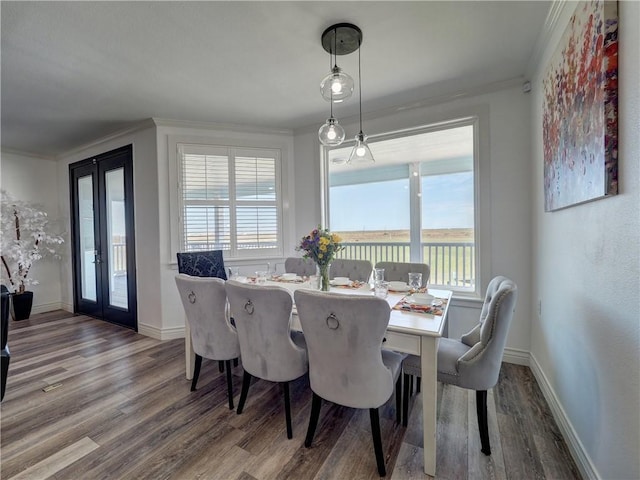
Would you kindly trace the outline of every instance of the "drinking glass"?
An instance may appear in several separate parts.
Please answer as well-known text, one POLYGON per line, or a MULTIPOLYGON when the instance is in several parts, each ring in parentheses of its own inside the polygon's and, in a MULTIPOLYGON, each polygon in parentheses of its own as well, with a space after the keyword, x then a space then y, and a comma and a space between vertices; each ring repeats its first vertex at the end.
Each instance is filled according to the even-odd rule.
POLYGON ((382 268, 375 268, 374 271, 374 285, 376 285, 380 282, 384 281, 384 269, 382 268))
POLYGON ((413 272, 408 274, 408 284, 410 289, 414 290, 418 290, 422 285, 422 273, 413 273, 413 272))
POLYGON ((387 298, 388 294, 389 285, 388 282, 382 281, 376 281, 374 289, 374 292, 375 296, 382 298, 387 298))
POLYGON ((239 275, 239 268, 237 267, 228 267, 228 278, 231 279, 236 279, 239 275))
POLYGON ((260 285, 264 285, 266 283, 268 272, 266 271, 256 271, 256 283, 260 285))

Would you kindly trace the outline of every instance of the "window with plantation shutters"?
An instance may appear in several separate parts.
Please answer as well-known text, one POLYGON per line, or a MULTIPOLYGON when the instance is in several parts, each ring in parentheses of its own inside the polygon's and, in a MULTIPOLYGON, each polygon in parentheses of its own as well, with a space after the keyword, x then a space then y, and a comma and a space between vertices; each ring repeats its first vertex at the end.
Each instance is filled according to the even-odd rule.
POLYGON ((278 150, 241 148, 218 146, 178 144, 178 156, 180 164, 181 220, 181 245, 183 251, 192 251, 217 249, 224 250, 226 258, 235 258, 281 254, 282 250, 280 191, 280 155, 278 150))

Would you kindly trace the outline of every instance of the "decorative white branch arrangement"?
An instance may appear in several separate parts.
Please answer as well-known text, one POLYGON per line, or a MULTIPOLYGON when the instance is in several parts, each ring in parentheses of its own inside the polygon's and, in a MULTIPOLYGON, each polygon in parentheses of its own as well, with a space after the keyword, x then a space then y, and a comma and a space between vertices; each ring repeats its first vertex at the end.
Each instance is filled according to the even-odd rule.
POLYGON ((15 199, 5 191, 1 190, 1 244, 0 248, 3 270, 10 285, 9 289, 18 294, 24 293, 27 285, 38 285, 37 281, 28 276, 33 263, 48 255, 57 255, 54 246, 64 243, 62 236, 50 233, 47 213, 40 209, 35 204, 15 199))

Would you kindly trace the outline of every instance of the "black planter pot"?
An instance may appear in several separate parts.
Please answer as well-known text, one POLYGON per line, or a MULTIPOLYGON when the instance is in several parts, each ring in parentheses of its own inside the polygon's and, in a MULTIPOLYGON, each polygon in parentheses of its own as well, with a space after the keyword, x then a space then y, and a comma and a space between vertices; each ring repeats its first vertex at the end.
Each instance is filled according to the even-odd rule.
POLYGON ((12 308, 13 316, 14 320, 24 320, 29 318, 31 312, 33 301, 33 292, 29 291, 25 291, 24 293, 20 294, 16 293, 12 294, 12 308))

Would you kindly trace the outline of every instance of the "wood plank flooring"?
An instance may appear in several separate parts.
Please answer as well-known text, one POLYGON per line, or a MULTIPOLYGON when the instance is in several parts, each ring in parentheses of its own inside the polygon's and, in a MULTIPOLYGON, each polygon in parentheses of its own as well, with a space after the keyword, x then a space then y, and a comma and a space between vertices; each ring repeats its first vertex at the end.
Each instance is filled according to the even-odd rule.
MULTIPOLYGON (((5 398, 1 406, 0 478, 5 479, 206 479, 241 480, 298 479, 379 479, 372 446, 368 413, 324 403, 312 448, 303 448, 312 397, 306 376, 291 384, 293 439, 286 440, 283 400, 280 385, 259 381, 252 384, 243 415, 228 410, 225 377, 214 362, 204 360, 197 391, 192 393, 184 374, 184 348, 182 340, 160 342, 99 320, 57 311, 10 323, 9 344, 12 355, 5 398), (42 388, 61 384, 46 393, 42 388)), ((536 382, 528 368, 504 363, 498 385, 488 395, 491 457, 481 454, 475 409, 475 393, 445 384, 438 388, 437 479, 572 479, 581 478, 536 382)), ((409 428, 395 425, 395 403, 392 398, 381 410, 381 423, 388 478, 395 480, 429 478, 422 473, 421 397, 413 395, 409 428)), ((234 389, 236 406, 241 385, 242 365, 234 368, 234 389)))

